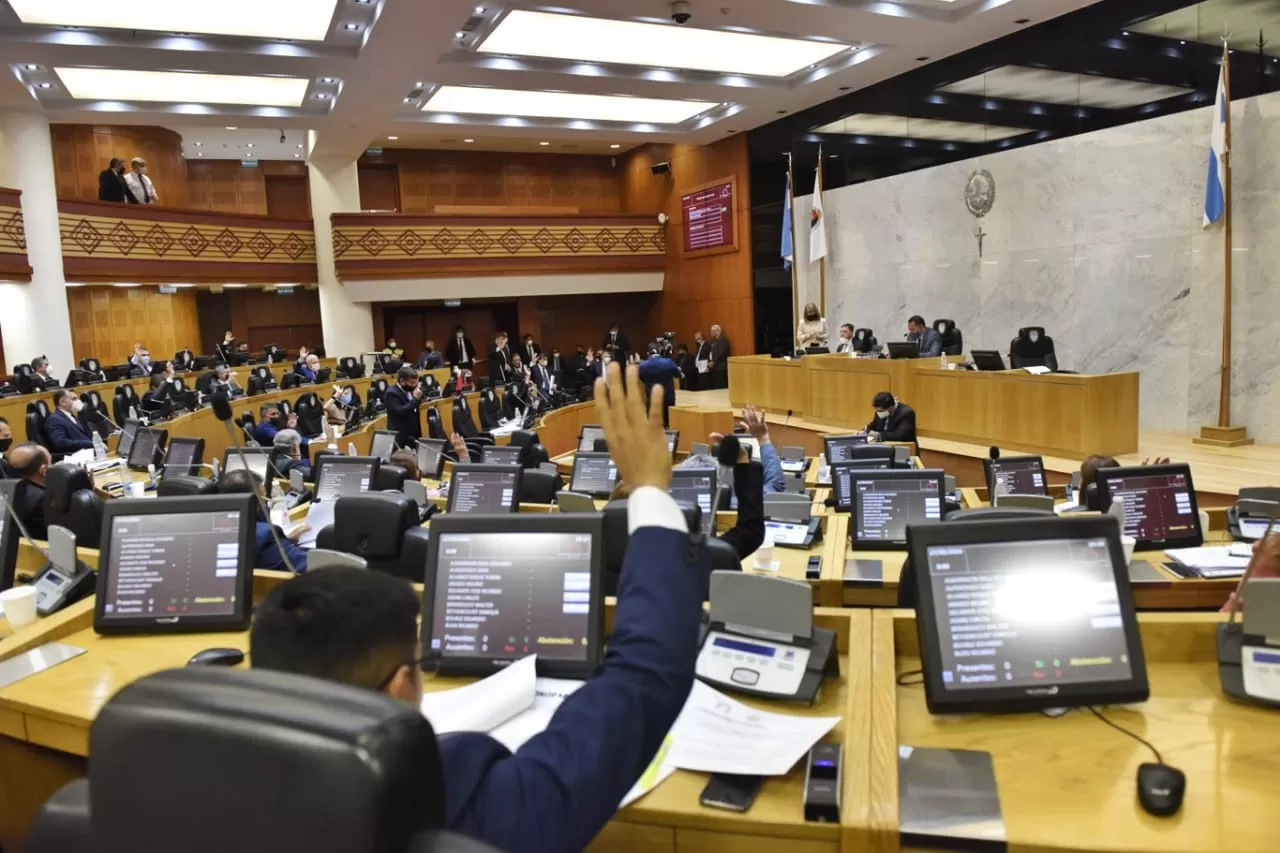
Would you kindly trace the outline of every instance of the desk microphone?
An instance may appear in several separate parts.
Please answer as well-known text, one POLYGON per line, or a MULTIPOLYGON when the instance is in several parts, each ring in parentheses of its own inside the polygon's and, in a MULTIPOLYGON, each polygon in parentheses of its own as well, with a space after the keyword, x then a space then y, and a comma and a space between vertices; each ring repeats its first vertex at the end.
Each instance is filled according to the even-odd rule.
POLYGON ((1000 449, 996 446, 991 446, 989 449, 989 458, 993 461, 1000 460, 1000 449))

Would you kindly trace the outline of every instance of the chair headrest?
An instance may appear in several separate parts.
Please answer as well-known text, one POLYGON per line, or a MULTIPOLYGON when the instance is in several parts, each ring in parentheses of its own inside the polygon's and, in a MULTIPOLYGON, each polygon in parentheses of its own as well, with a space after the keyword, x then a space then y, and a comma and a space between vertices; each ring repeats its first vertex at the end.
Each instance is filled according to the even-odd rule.
POLYGON ((404 485, 409 480, 409 472, 401 466, 388 464, 380 464, 375 481, 375 491, 403 491, 404 485))
POLYGON ((167 474, 160 481, 157 488, 157 497, 182 496, 193 496, 213 494, 217 493, 217 485, 213 480, 199 476, 167 474))
POLYGON ((173 838, 188 839, 182 846, 189 851, 235 850, 241 853, 287 849, 326 851, 360 850, 401 853, 415 833, 440 827, 443 819, 443 784, 438 746, 430 724, 418 709, 376 692, 292 674, 190 666, 149 675, 125 687, 103 707, 91 729, 90 801, 94 838, 105 852, 159 853, 173 848, 173 838))
POLYGON ((529 468, 535 468, 544 463, 550 461, 549 453, 545 446, 539 443, 530 444, 526 457, 525 464, 529 468))
POLYGON ((440 415, 437 407, 433 406, 428 409, 427 414, 428 421, 440 421, 440 415))
POLYGON ((934 330, 940 334, 944 334, 954 329, 955 327, 955 321, 948 319, 935 319, 933 326, 934 330))
POLYGON ((346 496, 338 499, 334 511, 334 533, 336 550, 363 557, 368 560, 389 560, 399 557, 405 530, 419 525, 419 512, 416 502, 404 494, 385 492, 346 496))
POLYGON ((1022 340, 1030 340, 1034 332, 1036 340, 1041 340, 1046 337, 1044 327, 1033 326, 1031 327, 1023 327, 1018 330, 1018 338, 1022 340))
POLYGON ((525 446, 538 444, 539 440, 537 433, 529 430, 515 430, 510 437, 510 444, 518 446, 525 446))
POLYGON ((51 508, 58 512, 69 512, 72 495, 77 491, 93 489, 89 473, 78 465, 63 462, 53 465, 46 471, 45 488, 45 499, 51 508))
POLYGON ((711 536, 705 543, 708 555, 711 571, 741 571, 741 561, 736 550, 729 543, 711 536))
POLYGON ((47 403, 44 399, 39 399, 28 403, 26 410, 28 414, 35 413, 39 413, 42 417, 46 417, 50 414, 50 409, 47 403))
MULTIPOLYGON (((624 498, 607 503, 602 511, 604 519, 604 571, 615 575, 621 571, 629 534, 627 515, 628 500, 624 498)), ((681 501, 677 504, 684 514, 690 531, 700 530, 701 510, 696 504, 681 501)))

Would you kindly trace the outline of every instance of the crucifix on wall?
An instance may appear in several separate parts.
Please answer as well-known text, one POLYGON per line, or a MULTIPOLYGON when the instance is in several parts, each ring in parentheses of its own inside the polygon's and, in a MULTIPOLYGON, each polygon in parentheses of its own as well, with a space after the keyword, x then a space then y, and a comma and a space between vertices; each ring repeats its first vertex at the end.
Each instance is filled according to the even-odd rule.
POLYGON ((983 256, 983 250, 984 240, 987 234, 982 228, 981 223, 979 223, 975 230, 974 234, 977 240, 979 255, 980 260, 983 256))

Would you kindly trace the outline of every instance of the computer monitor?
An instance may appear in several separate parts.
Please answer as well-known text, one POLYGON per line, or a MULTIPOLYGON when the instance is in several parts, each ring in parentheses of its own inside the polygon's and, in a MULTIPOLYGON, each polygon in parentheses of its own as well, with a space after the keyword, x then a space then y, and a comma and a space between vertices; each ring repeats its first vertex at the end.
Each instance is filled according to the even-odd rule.
POLYGON ((486 464, 521 465, 523 460, 524 447, 516 445, 499 446, 495 445, 487 445, 482 448, 481 461, 486 464))
POLYGON ((391 455, 396 449, 397 432, 377 429, 373 434, 370 447, 369 455, 378 458, 384 462, 388 461, 391 455))
POLYGON ((738 440, 740 448, 746 448, 748 453, 748 459, 760 459, 760 449, 758 440, 753 436, 744 432, 738 432, 733 434, 738 440))
POLYGON ((970 355, 971 359, 975 367, 980 371, 1002 371, 1006 369, 1002 355, 996 350, 971 350, 970 355))
POLYGON ((194 476, 200 473, 203 460, 204 438, 198 438, 175 436, 169 444, 162 470, 161 476, 180 476, 189 475, 194 476))
POLYGON ((998 485, 1003 486, 1006 494, 1030 495, 1048 495, 1042 456, 1029 456, 1002 457, 994 460, 989 458, 983 460, 986 479, 990 495, 994 501, 998 485))
POLYGON ((223 475, 235 470, 241 470, 246 467, 260 478, 263 484, 265 496, 270 497, 273 492, 275 478, 271 466, 271 449, 258 447, 251 447, 239 448, 232 447, 225 450, 222 465, 223 475))
POLYGON ((128 459, 134 440, 139 423, 136 419, 126 419, 122 425, 122 429, 117 446, 117 455, 121 458, 128 459))
POLYGON ((98 633, 157 633, 248 629, 251 617, 256 514, 253 495, 234 494, 106 502, 103 512, 103 532, 97 582, 94 627, 98 633))
POLYGON ((441 478, 446 459, 444 452, 447 442, 443 439, 418 439, 417 444, 417 464, 422 477, 437 480, 441 478))
POLYGON ((850 540, 856 550, 905 550, 907 543, 907 526, 942 522, 945 485, 945 472, 940 469, 889 470, 850 470, 850 491, 852 499, 850 527, 850 540))
POLYGON ((1097 482, 1103 510, 1109 509, 1114 498, 1123 497, 1125 512, 1124 534, 1137 539, 1136 550, 1149 550, 1194 547, 1203 545, 1203 532, 1200 526, 1196 496, 1189 464, 1172 464, 1168 465, 1098 469, 1097 482))
POLYGON ((916 342, 907 342, 888 342, 887 348, 890 359, 914 359, 919 357, 919 344, 916 342))
POLYGON ((434 517, 428 550, 421 633, 422 657, 444 674, 486 674, 531 654, 537 654, 538 675, 577 678, 590 678, 600 661, 603 644, 604 593, 602 583, 603 520, 599 514, 546 514, 513 515, 502 520, 448 514, 434 517))
POLYGON ((448 493, 446 512, 486 514, 499 513, 516 513, 519 509, 519 497, 523 470, 519 466, 466 463, 455 465, 448 493))
POLYGON ((848 435, 823 436, 825 456, 829 465, 841 461, 846 461, 853 458, 853 448, 868 445, 868 437, 864 434, 848 434, 848 435))
POLYGON ((569 489, 570 491, 592 495, 594 497, 608 497, 616 485, 618 475, 616 464, 607 452, 579 452, 575 454, 569 489))
POLYGON ((318 458, 314 473, 315 493, 315 501, 332 501, 344 496, 361 494, 370 491, 377 476, 381 461, 377 456, 347 456, 336 454, 325 454, 318 458))
POLYGON ((666 429, 665 432, 669 449, 674 456, 678 445, 679 435, 679 430, 666 429))
POLYGON ((604 431, 601 425, 584 425, 581 427, 578 439, 578 451, 583 452, 590 452, 594 450, 596 440, 605 438, 604 431))
POLYGON ((834 463, 829 469, 832 494, 837 512, 848 512, 852 510, 853 497, 852 495, 854 475, 863 471, 886 470, 891 468, 889 461, 884 459, 869 459, 865 460, 852 460, 834 463))
POLYGON ((164 430, 158 430, 140 426, 135 433, 135 437, 127 457, 127 465, 130 469, 144 471, 151 465, 160 466, 169 434, 164 430))
POLYGON ((908 532, 910 558, 922 580, 916 614, 927 704, 931 713, 1028 711, 1042 708, 1118 704, 1147 700, 1148 682, 1128 571, 1115 523, 1106 517, 1079 517, 911 526, 908 532))
POLYGON ((0 481, 0 592, 11 588, 14 583, 18 541, 20 534, 6 508, 14 509, 16 515, 15 497, 20 481, 6 479, 0 481))
POLYGON ((677 502, 686 502, 698 506, 704 516, 711 511, 717 480, 717 470, 713 468, 678 468, 673 470, 668 492, 677 502))

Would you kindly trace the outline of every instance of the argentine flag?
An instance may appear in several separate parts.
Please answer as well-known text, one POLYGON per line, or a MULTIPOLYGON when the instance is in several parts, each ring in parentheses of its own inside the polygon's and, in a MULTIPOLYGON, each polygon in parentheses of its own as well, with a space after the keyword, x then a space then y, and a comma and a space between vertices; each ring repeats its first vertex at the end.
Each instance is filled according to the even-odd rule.
POLYGON ((1225 210, 1226 157, 1228 150, 1227 132, 1230 105, 1226 87, 1228 55, 1224 46, 1223 57, 1212 116, 1211 139, 1203 223, 1203 227, 1207 228, 1221 217, 1225 210))
POLYGON ((788 171, 784 201, 784 212, 782 225, 781 252, 784 269, 790 271, 794 258, 792 227, 792 204, 793 206, 790 171, 788 171))

